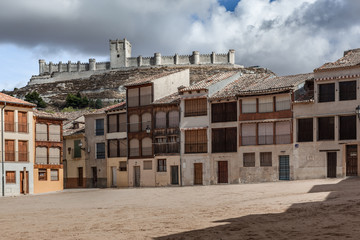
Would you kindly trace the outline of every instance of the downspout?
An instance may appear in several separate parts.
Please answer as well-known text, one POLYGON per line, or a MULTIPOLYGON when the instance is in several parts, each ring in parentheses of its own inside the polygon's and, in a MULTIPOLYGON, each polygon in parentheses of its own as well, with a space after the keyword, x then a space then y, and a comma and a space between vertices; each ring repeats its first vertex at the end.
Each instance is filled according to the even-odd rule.
MULTIPOLYGON (((179 151, 180 155, 179 153, 180 157, 180 186, 183 186, 182 173, 182 156, 181 149, 182 151, 181 146, 181 132, 180 127, 181 121, 180 123, 181 119, 181 105, 179 107, 179 151)), ((179 103, 181 104, 181 102, 179 103)))
POLYGON ((1 110, 1 139, 2 159, 1 164, 2 162, 2 196, 4 196, 4 180, 5 182, 4 173, 5 175, 4 166, 4 109, 6 106, 6 102, 4 102, 4 105, 1 110))

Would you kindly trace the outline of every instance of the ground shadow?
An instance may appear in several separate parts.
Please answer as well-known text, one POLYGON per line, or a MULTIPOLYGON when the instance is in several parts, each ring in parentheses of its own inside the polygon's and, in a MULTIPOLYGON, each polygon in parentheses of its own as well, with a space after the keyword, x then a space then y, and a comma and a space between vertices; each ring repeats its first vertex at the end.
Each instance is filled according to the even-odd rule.
POLYGON ((360 178, 348 178, 341 181, 337 184, 327 184, 314 186, 308 193, 326 192, 330 192, 326 199, 320 202, 311 202, 294 204, 283 213, 273 214, 265 214, 249 215, 237 218, 225 219, 217 222, 226 224, 214 227, 178 233, 157 238, 161 240, 166 239, 360 239, 360 178))

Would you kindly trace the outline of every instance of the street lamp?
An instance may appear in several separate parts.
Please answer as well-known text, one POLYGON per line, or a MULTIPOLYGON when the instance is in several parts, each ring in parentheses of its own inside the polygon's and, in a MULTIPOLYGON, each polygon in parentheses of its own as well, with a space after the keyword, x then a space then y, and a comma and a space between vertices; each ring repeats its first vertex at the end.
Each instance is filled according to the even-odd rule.
POLYGON ((355 112, 360 120, 360 105, 358 105, 355 110, 355 112))
POLYGON ((146 133, 149 134, 150 134, 151 129, 150 128, 148 124, 146 128, 146 133))

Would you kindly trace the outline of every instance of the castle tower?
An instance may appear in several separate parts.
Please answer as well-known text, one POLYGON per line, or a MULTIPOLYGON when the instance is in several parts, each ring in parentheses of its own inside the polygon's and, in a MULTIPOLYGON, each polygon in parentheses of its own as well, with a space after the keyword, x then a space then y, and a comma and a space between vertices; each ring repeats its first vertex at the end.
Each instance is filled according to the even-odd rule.
POLYGON ((113 40, 109 40, 110 48, 110 67, 111 69, 115 69, 128 66, 127 59, 127 58, 131 57, 131 45, 129 41, 128 42, 125 38, 122 40, 117 40, 119 39, 113 40))

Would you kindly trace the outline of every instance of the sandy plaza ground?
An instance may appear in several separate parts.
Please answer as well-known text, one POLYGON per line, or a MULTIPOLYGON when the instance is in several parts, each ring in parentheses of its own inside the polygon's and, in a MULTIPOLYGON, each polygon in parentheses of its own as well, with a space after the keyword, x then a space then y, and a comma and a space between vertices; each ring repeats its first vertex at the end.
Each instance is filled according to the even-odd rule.
POLYGON ((233 185, 222 185, 185 187, 122 189, 74 189, 56 193, 0 198, 0 239, 360 239, 360 178, 349 178, 345 179, 328 179, 233 185))

